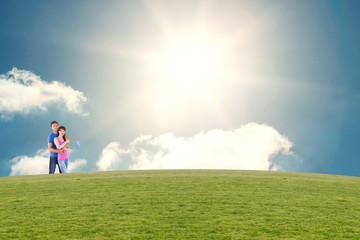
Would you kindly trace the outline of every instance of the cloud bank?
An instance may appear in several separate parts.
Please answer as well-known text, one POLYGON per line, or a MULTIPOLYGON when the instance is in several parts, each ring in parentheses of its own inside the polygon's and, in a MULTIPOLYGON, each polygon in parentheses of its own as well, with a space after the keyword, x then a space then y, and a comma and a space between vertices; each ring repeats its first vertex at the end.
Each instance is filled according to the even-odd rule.
MULTIPOLYGON (((167 133, 156 137, 152 136, 141 136, 132 141, 127 148, 122 147, 119 142, 111 142, 103 149, 96 163, 97 170, 103 171, 120 170, 170 169, 226 169, 249 170, 288 170, 287 168, 293 164, 289 161, 296 161, 296 156, 291 151, 292 143, 275 129, 269 125, 253 123, 248 123, 235 129, 229 130, 214 129, 206 132, 201 132, 189 138, 177 137, 171 133, 167 133), (280 156, 281 162, 275 159, 280 156)), ((37 150, 35 156, 19 156, 10 160, 11 170, 10 176, 21 175, 47 174, 49 163, 49 153, 47 149, 37 150)), ((88 161, 83 159, 70 159, 69 166, 69 172, 74 172, 85 170, 88 161)))
MULTIPOLYGON (((16 157, 10 160, 11 169, 10 176, 28 175, 43 174, 49 174, 49 151, 46 149, 41 149, 36 152, 35 156, 27 156, 25 155, 16 157)), ((69 160, 69 172, 74 172, 87 164, 87 161, 83 159, 78 159, 74 160, 69 160)))
POLYGON ((286 137, 281 135, 277 130, 270 126, 262 124, 250 123, 235 129, 226 131, 218 129, 214 129, 207 132, 201 132, 192 137, 188 138, 175 137, 172 133, 163 134, 157 137, 149 136, 141 136, 137 138, 125 149, 117 142, 113 142, 107 145, 102 151, 96 164, 99 170, 103 171, 114 170, 121 170, 160 169, 228 169, 251 170, 285 170, 279 162, 273 161, 274 157, 279 154, 283 155, 290 156, 292 144, 286 137))
POLYGON ((71 87, 67 86, 63 83, 56 81, 50 83, 43 81, 40 77, 29 71, 14 68, 5 74, 0 74, 0 117, 10 117, 15 113, 26 114, 35 109, 46 111, 49 106, 58 105, 63 106, 70 112, 83 115, 87 115, 82 106, 88 100, 82 92, 75 90, 71 87))

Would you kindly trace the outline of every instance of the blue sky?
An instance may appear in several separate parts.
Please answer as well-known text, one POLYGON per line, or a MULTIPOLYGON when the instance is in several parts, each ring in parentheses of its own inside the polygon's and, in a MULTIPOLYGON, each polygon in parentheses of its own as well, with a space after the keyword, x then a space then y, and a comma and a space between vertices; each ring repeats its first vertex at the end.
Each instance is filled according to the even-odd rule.
POLYGON ((1 135, 0 176, 37 174, 46 173, 48 164, 47 137, 51 131, 49 124, 53 119, 66 126, 73 150, 77 139, 81 144, 80 150, 70 153, 70 172, 151 169, 227 169, 295 171, 360 176, 360 155, 358 147, 360 108, 360 45, 359 16, 360 2, 356 0, 341 0, 207 1, 80 1, 0 0, 0 129, 1 135))

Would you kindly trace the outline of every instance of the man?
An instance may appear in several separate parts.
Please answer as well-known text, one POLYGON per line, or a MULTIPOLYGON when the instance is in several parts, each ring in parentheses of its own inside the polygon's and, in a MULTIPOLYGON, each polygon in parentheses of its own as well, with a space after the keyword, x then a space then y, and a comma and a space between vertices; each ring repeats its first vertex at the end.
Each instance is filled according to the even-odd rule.
POLYGON ((48 150, 50 151, 49 170, 49 174, 53 174, 55 173, 56 165, 58 165, 59 172, 61 173, 61 171, 60 167, 58 163, 58 153, 63 153, 63 150, 59 149, 57 149, 55 144, 54 142, 54 138, 58 137, 58 131, 57 133, 58 127, 58 122, 56 121, 52 121, 50 124, 50 125, 52 129, 52 133, 49 135, 48 140, 48 150))

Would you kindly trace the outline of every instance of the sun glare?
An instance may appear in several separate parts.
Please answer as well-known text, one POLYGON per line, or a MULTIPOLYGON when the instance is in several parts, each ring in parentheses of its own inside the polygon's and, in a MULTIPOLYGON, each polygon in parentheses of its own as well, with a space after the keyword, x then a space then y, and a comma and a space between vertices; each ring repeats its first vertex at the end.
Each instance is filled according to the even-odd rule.
POLYGON ((170 42, 160 53, 155 62, 155 70, 162 81, 175 86, 176 87, 186 88, 187 90, 205 87, 214 79, 217 74, 219 65, 215 62, 216 51, 212 45, 208 42, 200 39, 194 39, 190 38, 190 40, 170 42))
POLYGON ((168 119, 180 119, 187 115, 205 107, 210 106, 214 111, 219 112, 220 110, 216 109, 219 89, 218 88, 225 80, 229 71, 225 70, 226 63, 220 50, 222 44, 216 41, 216 37, 203 34, 201 37, 199 33, 196 35, 188 34, 184 37, 176 37, 182 34, 174 34, 173 38, 167 38, 163 44, 155 51, 150 60, 150 66, 153 74, 151 84, 146 90, 152 111, 157 118, 159 125, 166 126, 168 119))
MULTIPOLYGON (((167 12, 162 10, 161 5, 153 4, 147 5, 150 14, 161 31, 151 42, 149 49, 145 49, 141 54, 145 63, 145 67, 141 73, 147 81, 145 87, 141 88, 141 101, 147 104, 147 109, 152 115, 160 126, 170 126, 186 124, 189 116, 196 116, 202 113, 212 117, 218 117, 219 121, 228 122, 225 105, 228 103, 227 92, 235 87, 241 90, 241 86, 251 81, 244 77, 252 70, 256 59, 257 43, 254 39, 256 35, 254 24, 250 24, 245 21, 237 27, 225 30, 221 28, 223 22, 208 18, 207 8, 211 6, 204 2, 205 5, 199 5, 198 14, 191 23, 179 16, 168 16, 167 12)), ((246 95, 237 90, 240 99, 246 95)))

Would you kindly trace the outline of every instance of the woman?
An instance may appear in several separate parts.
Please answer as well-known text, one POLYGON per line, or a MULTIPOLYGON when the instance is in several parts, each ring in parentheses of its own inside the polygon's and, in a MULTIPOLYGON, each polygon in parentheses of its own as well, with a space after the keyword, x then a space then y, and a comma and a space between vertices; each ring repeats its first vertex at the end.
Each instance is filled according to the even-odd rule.
POLYGON ((67 173, 68 171, 68 157, 69 159, 68 150, 68 145, 70 141, 66 136, 66 129, 64 126, 60 126, 57 131, 58 135, 58 137, 56 138, 54 138, 54 142, 57 148, 58 149, 62 149, 64 150, 62 154, 60 153, 58 153, 58 163, 60 167, 62 173, 67 173))

